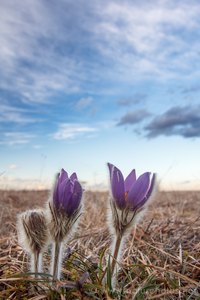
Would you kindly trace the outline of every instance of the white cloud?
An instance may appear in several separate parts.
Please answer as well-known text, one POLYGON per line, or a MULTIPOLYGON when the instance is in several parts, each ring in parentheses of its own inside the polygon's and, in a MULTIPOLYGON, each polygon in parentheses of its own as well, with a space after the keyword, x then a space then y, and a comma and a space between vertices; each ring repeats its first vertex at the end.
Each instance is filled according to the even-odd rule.
POLYGON ((79 110, 85 109, 86 107, 90 106, 93 101, 93 98, 91 97, 83 97, 85 98, 81 98, 76 104, 76 109, 79 110))
POLYGON ((76 62, 71 58, 69 58, 65 55, 61 55, 55 50, 65 42, 67 37, 65 33, 66 29, 59 20, 59 15, 55 15, 54 8, 51 9, 51 5, 46 5, 41 1, 36 0, 32 2, 26 0, 17 4, 9 0, 1 4, 1 10, 0 43, 1 44, 0 53, 1 74, 1 87, 5 89, 16 91, 21 97, 23 101, 32 102, 44 102, 48 101, 48 97, 52 95, 56 92, 62 90, 69 92, 77 91, 79 89, 75 80, 71 79, 75 76, 76 62), (45 46, 45 43, 50 44, 45 46))
POLYGON ((85 135, 93 133, 97 131, 97 128, 88 126, 83 124, 75 123, 62 123, 64 124, 60 124, 57 132, 56 132, 52 135, 53 139, 59 140, 63 140, 72 139, 85 135))
POLYGON ((114 1, 108 1, 102 8, 101 13, 103 16, 98 24, 94 27, 95 33, 99 38, 98 48, 102 54, 108 57, 120 66, 121 74, 127 81, 128 75, 131 80, 136 76, 153 75, 180 76, 181 70, 193 72, 193 66, 188 62, 195 61, 198 56, 200 45, 198 40, 190 42, 190 37, 200 29, 200 20, 199 22, 200 7, 199 3, 184 1, 180 3, 170 0, 168 1, 161 1, 147 2, 143 1, 139 2, 132 2, 126 1, 122 2, 114 1))
POLYGON ((9 145, 7 146, 19 145, 28 144, 35 136, 36 135, 26 133, 24 132, 3 132, 1 135, 0 141, 0 145, 9 145))
POLYGON ((11 170, 13 170, 17 169, 18 166, 16 164, 12 164, 7 167, 11 170))
MULTIPOLYGON (((27 116, 28 115, 26 114, 30 112, 26 110, 18 107, 11 106, 6 104, 0 103, 0 122, 7 122, 12 123, 25 124, 32 123, 36 121, 33 117, 27 116)), ((39 121, 37 118, 37 122, 39 121)))
POLYGON ((74 1, 60 1, 58 6, 52 2, 46 2, 38 0, 31 1, 26 0, 16 3, 8 0, 1 3, 0 38, 0 61, 1 69, 0 73, 1 79, 0 87, 18 94, 22 101, 38 103, 52 101, 54 95, 59 92, 70 93, 86 90, 85 85, 90 84, 90 89, 99 92, 97 83, 123 80, 129 82, 145 76, 159 78, 163 76, 170 77, 188 75, 195 74, 195 62, 199 60, 200 43, 196 33, 200 30, 200 5, 198 1, 177 1, 171 0, 149 1, 105 1, 104 5, 98 1, 90 1, 86 3, 80 0, 74 1), (87 56, 87 52, 93 54, 87 56))
POLYGON ((39 144, 35 144, 34 146, 33 144, 33 148, 37 150, 39 150, 43 148, 43 146, 39 144))

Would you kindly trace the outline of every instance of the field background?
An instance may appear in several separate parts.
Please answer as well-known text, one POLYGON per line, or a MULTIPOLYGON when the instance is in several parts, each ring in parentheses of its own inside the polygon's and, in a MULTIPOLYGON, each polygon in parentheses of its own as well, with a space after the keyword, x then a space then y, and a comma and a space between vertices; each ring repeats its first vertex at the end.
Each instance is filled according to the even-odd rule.
MULTIPOLYGON (((102 257, 103 266, 105 267, 107 253, 111 237, 109 235, 106 223, 108 192, 85 192, 85 212, 81 218, 77 234, 66 247, 66 258, 63 264, 63 280, 54 288, 48 282, 48 276, 42 283, 30 277, 30 275, 24 273, 28 271, 27 255, 17 243, 16 232, 16 215, 24 210, 39 207, 44 207, 49 195, 49 191, 1 191, 0 197, 0 299, 30 299, 34 300, 45 299, 200 299, 200 192, 158 192, 149 207, 143 220, 132 233, 124 247, 122 265, 122 269, 119 273, 119 281, 123 288, 114 293, 110 293, 97 279, 99 258, 102 257)), ((45 254, 44 272, 48 273, 47 267, 50 258, 49 249, 45 254)))

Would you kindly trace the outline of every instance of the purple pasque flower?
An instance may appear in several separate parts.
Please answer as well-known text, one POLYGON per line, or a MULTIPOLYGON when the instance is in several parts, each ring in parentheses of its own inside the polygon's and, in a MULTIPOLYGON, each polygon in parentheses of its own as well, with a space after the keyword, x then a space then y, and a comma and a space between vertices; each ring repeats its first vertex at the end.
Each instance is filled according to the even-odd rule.
POLYGON ((124 181, 123 175, 119 169, 112 164, 108 163, 109 170, 110 174, 111 188, 113 198, 118 208, 122 210, 128 206, 131 210, 135 210, 141 208, 148 200, 152 193, 155 181, 155 173, 151 177, 151 172, 146 172, 140 176, 136 180, 136 173, 133 169, 124 181))
POLYGON ((73 215, 73 214, 79 207, 81 201, 83 190, 77 178, 77 177, 76 173, 74 173, 69 177, 68 178, 68 173, 63 169, 61 169, 61 171, 57 176, 54 188, 53 195, 53 203, 56 210, 62 212, 66 213, 69 217, 73 215))

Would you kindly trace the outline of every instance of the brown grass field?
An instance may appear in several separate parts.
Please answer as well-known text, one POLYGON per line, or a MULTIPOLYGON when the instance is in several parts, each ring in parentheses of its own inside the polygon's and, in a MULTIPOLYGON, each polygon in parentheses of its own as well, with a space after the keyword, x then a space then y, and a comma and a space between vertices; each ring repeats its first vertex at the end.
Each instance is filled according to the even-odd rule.
POLYGON ((101 279, 106 267, 106 259, 109 247, 110 239, 106 223, 106 214, 108 198, 108 193, 85 192, 85 211, 81 219, 77 233, 66 246, 66 255, 63 263, 62 280, 53 285, 48 274, 48 268, 50 257, 50 249, 45 253, 44 262, 44 275, 39 279, 35 279, 29 273, 28 256, 17 243, 16 230, 16 215, 27 209, 38 207, 44 207, 48 197, 48 191, 1 191, 0 200, 0 299, 30 299, 34 300, 49 299, 126 299, 189 299, 200 299, 200 192, 158 192, 148 208, 143 220, 132 233, 123 248, 123 259, 121 263, 121 269, 118 275, 119 287, 116 291, 110 291, 101 279))

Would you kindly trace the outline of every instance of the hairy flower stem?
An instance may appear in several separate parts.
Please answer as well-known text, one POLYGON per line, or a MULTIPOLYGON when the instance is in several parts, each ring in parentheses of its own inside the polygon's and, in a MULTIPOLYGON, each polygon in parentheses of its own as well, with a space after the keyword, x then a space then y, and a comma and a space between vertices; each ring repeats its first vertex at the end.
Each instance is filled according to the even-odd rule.
POLYGON ((116 239, 115 243, 113 256, 112 260, 111 269, 111 276, 113 276, 115 269, 116 265, 120 250, 121 243, 122 239, 122 236, 119 232, 116 237, 116 239))
POLYGON ((62 243, 58 241, 55 241, 53 245, 52 262, 52 272, 53 280, 61 279, 60 278, 60 273, 62 258, 62 243))
POLYGON ((34 273, 35 273, 35 278, 38 277, 38 273, 42 271, 41 268, 42 270, 42 253, 38 251, 35 251, 31 256, 31 272, 34 273))

